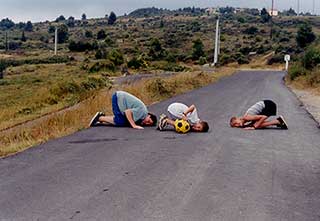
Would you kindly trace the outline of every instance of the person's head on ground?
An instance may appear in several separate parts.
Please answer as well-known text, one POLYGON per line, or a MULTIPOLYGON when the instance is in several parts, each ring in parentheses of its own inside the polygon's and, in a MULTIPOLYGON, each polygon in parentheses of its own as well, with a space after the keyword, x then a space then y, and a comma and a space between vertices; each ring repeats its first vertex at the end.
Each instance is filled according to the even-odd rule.
POLYGON ((144 126, 155 126, 157 123, 157 118, 154 114, 150 113, 148 113, 147 117, 143 120, 141 124, 144 126))
POLYGON ((235 127, 240 128, 238 127, 243 127, 244 124, 243 119, 242 121, 240 117, 232 117, 230 120, 230 125, 231 127, 235 127))
POLYGON ((193 125, 192 126, 192 131, 197 132, 208 132, 209 128, 209 127, 208 123, 204 121, 201 121, 197 123, 193 125))

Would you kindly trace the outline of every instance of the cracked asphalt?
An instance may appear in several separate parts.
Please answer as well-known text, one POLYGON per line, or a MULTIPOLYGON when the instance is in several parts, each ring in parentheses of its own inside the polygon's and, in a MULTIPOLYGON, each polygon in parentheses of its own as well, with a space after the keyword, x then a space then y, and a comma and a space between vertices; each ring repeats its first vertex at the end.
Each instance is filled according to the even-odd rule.
POLYGON ((203 221, 209 220, 220 221, 277 221, 281 220, 296 221, 320 221, 320 132, 316 123, 293 94, 286 87, 283 82, 284 72, 260 71, 244 71, 223 79, 216 83, 151 106, 150 110, 158 114, 165 112, 167 105, 174 101, 197 104, 200 118, 208 121, 211 127, 209 133, 191 133, 180 135, 172 131, 160 132, 148 127, 144 131, 127 128, 97 127, 84 130, 69 136, 54 140, 11 157, 0 160, 0 220, 73 220, 142 221, 146 220, 203 221), (284 115, 289 125, 289 130, 270 129, 251 131, 229 128, 228 123, 230 116, 242 114, 249 106, 262 99, 273 99, 278 105, 279 114, 284 115))

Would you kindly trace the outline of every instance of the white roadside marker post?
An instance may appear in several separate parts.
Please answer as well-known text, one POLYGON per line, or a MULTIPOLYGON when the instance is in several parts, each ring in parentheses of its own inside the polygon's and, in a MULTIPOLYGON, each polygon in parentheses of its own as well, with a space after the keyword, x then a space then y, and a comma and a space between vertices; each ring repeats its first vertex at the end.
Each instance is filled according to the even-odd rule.
POLYGON ((55 27, 55 35, 54 50, 54 55, 57 55, 57 50, 58 36, 58 29, 59 28, 55 27))
POLYGON ((290 58, 290 55, 285 55, 284 59, 286 63, 285 68, 286 71, 288 71, 290 58))
POLYGON ((214 56, 214 60, 212 66, 215 66, 216 65, 218 61, 219 50, 218 46, 219 48, 219 16, 216 22, 216 26, 215 45, 214 56))

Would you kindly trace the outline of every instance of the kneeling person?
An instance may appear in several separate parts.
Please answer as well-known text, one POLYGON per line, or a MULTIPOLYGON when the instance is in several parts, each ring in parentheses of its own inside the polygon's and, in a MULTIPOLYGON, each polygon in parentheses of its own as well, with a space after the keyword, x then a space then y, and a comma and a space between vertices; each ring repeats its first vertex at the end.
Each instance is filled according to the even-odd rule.
POLYGON ((116 91, 112 96, 112 104, 113 116, 106 116, 101 112, 97 112, 95 116, 92 119, 89 125, 91 127, 96 125, 99 123, 105 123, 110 124, 121 127, 130 126, 135 129, 145 129, 141 126, 155 126, 157 122, 156 116, 148 112, 148 110, 146 106, 141 100, 134 96, 126 92, 122 91, 116 91))
POLYGON ((175 120, 180 119, 182 119, 189 122, 191 126, 191 131, 198 132, 208 132, 209 128, 208 123, 204 121, 201 121, 198 115, 195 105, 188 106, 182 103, 173 103, 169 105, 167 110, 169 114, 169 117, 164 114, 161 115, 159 121, 158 128, 160 131, 165 130, 166 126, 170 125, 174 127, 175 123, 175 120))
POLYGON ((271 116, 276 116, 277 114, 277 106, 273 101, 269 100, 264 100, 258 102, 249 108, 245 114, 241 117, 232 117, 230 120, 230 126, 233 127, 242 128, 252 130, 261 128, 265 128, 271 126, 275 126, 279 127, 283 129, 288 129, 288 127, 283 117, 281 116, 273 120, 268 121, 267 119, 271 116))

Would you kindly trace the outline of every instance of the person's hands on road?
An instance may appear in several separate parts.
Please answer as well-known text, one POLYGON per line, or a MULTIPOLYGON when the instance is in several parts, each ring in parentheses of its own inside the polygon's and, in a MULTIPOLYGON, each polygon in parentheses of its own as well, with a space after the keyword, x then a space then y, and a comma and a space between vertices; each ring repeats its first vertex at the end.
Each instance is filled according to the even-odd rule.
POLYGON ((255 128, 253 127, 245 127, 244 130, 255 130, 255 128))
POLYGON ((142 127, 137 125, 132 128, 136 129, 140 129, 141 130, 145 128, 142 127))

